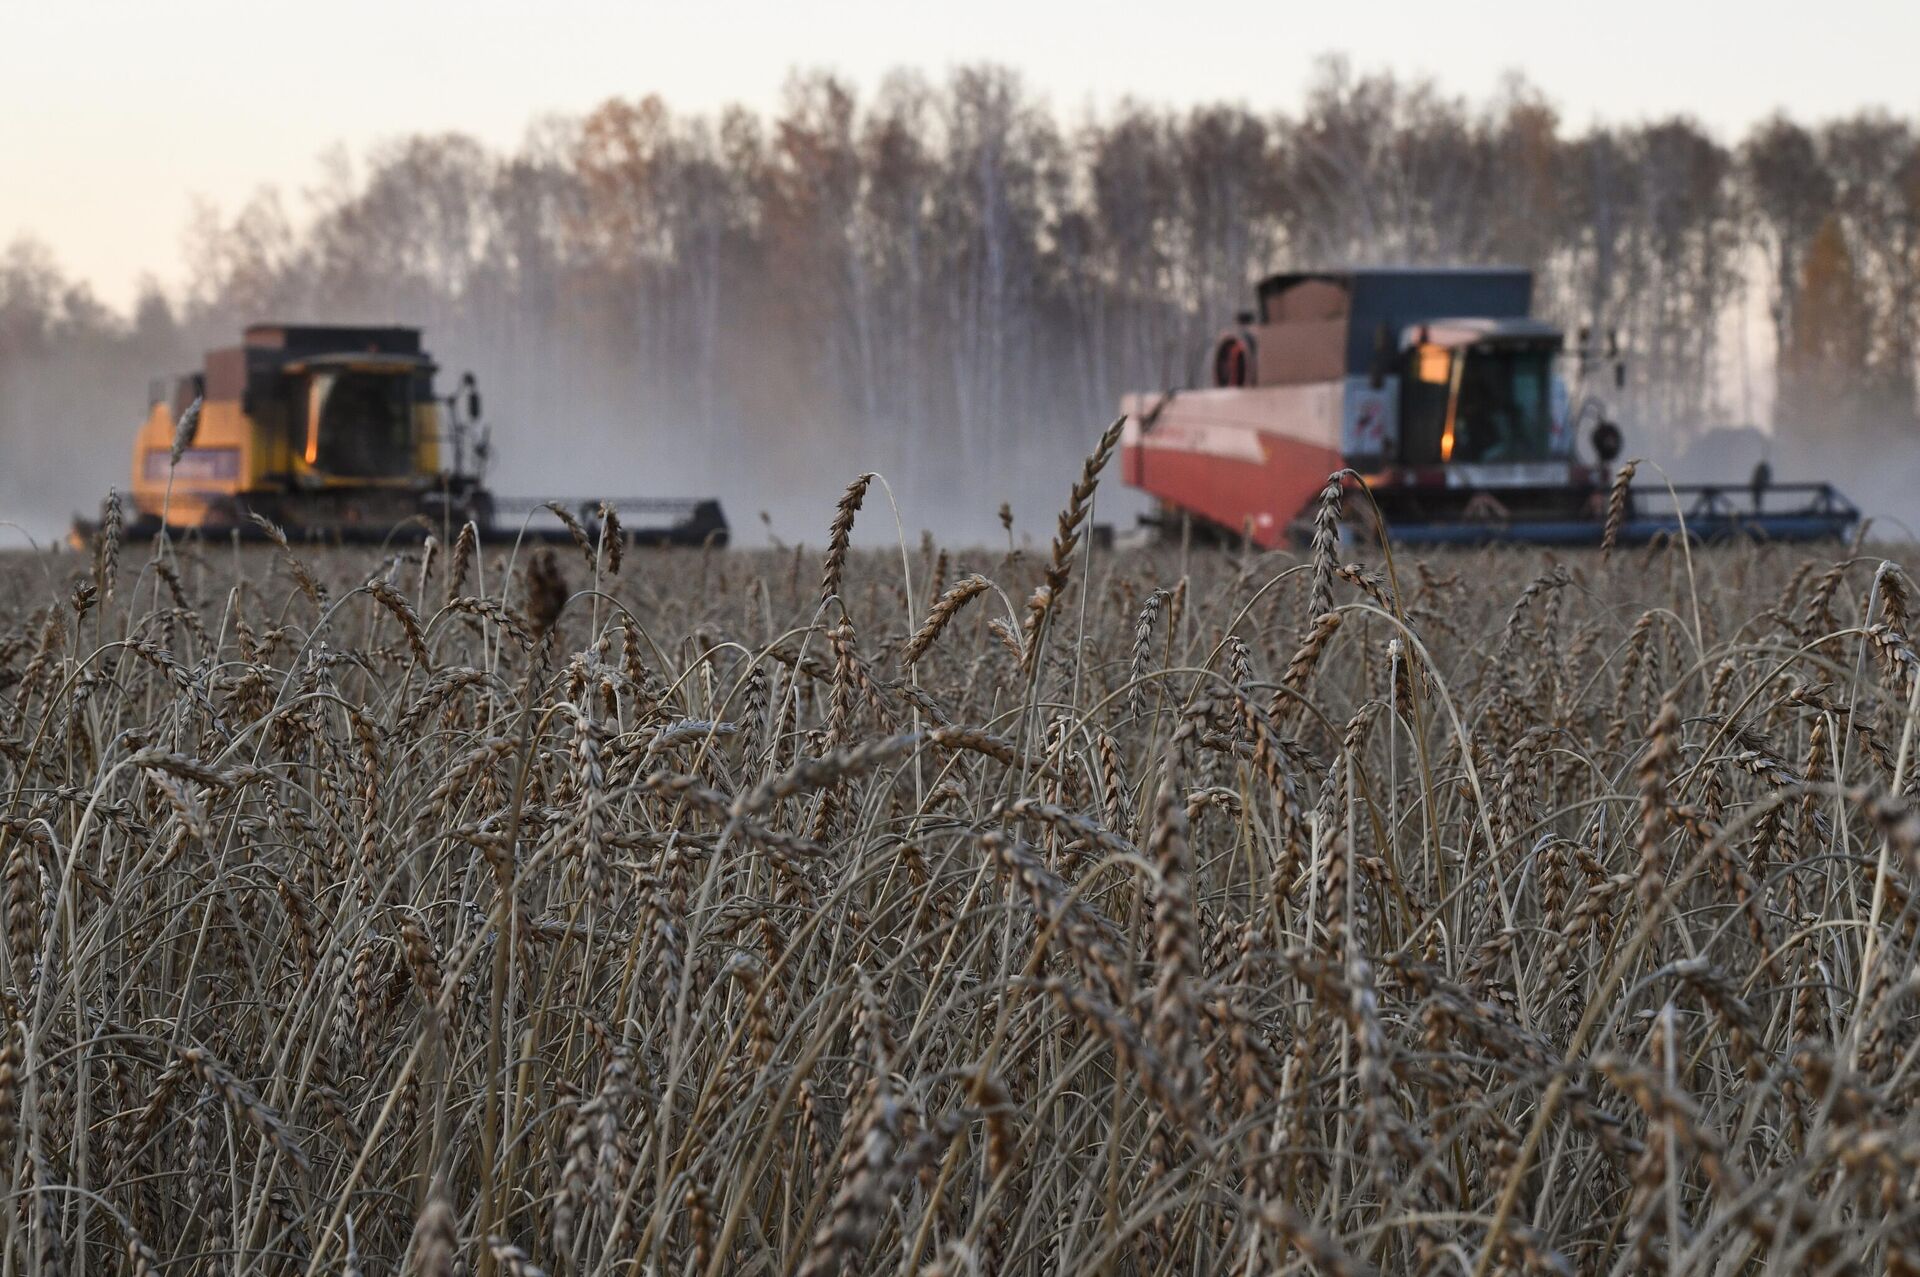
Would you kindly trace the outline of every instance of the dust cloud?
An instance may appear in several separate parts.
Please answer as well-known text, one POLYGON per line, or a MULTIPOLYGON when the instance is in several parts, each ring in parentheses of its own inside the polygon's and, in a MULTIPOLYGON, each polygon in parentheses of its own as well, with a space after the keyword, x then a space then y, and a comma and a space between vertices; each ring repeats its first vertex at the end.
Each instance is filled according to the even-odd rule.
MULTIPOLYGON (((1011 454, 977 457, 954 426, 852 424, 830 407, 804 402, 746 360, 731 385, 730 405, 702 404, 682 387, 640 385, 615 357, 551 335, 455 322, 429 328, 425 339, 440 365, 438 388, 445 394, 468 369, 479 379, 490 440, 489 486, 506 498, 607 498, 628 506, 627 523, 644 523, 644 499, 714 497, 722 501, 737 545, 819 543, 844 484, 866 469, 881 473, 857 532, 867 545, 918 539, 923 530, 953 544, 1005 544, 997 512, 1003 500, 1015 511, 1015 540, 1044 544, 1083 456, 1106 421, 1034 413, 1011 454), (740 404, 768 404, 755 414, 740 404)), ((201 328, 51 350, 5 364, 0 398, 0 546, 58 543, 76 515, 95 513, 110 486, 127 487, 134 433, 145 414, 150 382, 198 367, 203 354, 192 343, 232 344, 240 335, 201 328)), ((1826 433, 1802 425, 1780 432, 1750 427, 1719 427, 1680 437, 1624 419, 1626 454, 1655 461, 1674 481, 1743 487, 1763 460, 1777 483, 1831 482, 1874 520, 1876 537, 1910 541, 1920 526, 1920 460, 1907 425, 1892 420, 1826 433)), ((1149 505, 1110 475, 1099 496, 1098 518, 1125 531, 1149 505)), ((335 322, 406 322, 409 318, 347 310, 324 316, 335 322)))

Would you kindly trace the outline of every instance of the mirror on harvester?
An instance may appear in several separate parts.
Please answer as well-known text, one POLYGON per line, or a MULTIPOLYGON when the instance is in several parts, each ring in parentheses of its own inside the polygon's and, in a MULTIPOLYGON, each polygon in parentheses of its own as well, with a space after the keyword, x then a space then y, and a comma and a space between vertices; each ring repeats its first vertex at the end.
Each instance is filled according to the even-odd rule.
POLYGON ((1623 445, 1623 437, 1618 425, 1602 418, 1595 426, 1591 436, 1591 444, 1596 455, 1603 465, 1611 463, 1621 452, 1623 445))
POLYGON ((469 421, 476 422, 481 418, 482 402, 477 386, 477 380, 473 373, 470 371, 463 374, 460 385, 461 392, 465 395, 466 413, 469 421))

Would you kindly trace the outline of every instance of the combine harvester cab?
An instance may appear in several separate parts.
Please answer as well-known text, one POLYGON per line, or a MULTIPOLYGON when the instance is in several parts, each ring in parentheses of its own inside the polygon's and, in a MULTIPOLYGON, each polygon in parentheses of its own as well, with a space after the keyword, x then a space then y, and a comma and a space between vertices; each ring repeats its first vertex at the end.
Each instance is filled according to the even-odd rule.
MULTIPOLYGON (((1573 400, 1560 369, 1568 353, 1562 331, 1531 316, 1532 278, 1526 269, 1357 269, 1274 275, 1257 286, 1257 309, 1243 314, 1213 345, 1206 388, 1124 398, 1123 473, 1127 482, 1157 498, 1162 528, 1175 524, 1268 547, 1304 540, 1315 497, 1331 473, 1348 468, 1361 476, 1394 541, 1410 544, 1597 544, 1603 537, 1610 471, 1622 439, 1597 396, 1573 400), (1592 460, 1578 457, 1579 431, 1588 425, 1592 460)), ((1827 484, 1769 485, 1758 475, 1747 484, 1631 488, 1619 539, 1636 542, 1683 532, 1706 540, 1744 534, 1777 541, 1845 538, 1859 512, 1827 484)), ((1372 534, 1369 502, 1349 498, 1347 523, 1357 534, 1372 534)), ((1600 360, 1576 351, 1582 372, 1600 360)))
MULTIPOLYGON (((481 399, 471 372, 444 399, 434 394, 435 365, 416 328, 259 324, 246 328, 242 345, 208 352, 202 369, 155 385, 133 448, 130 535, 152 535, 162 527, 211 535, 262 536, 261 518, 299 539, 381 541, 394 537, 449 536, 471 521, 483 540, 566 539, 572 534, 546 507, 566 508, 595 535, 602 501, 621 513, 628 539, 641 544, 726 544, 729 530, 717 500, 646 498, 500 498, 484 485, 491 433, 480 425, 481 399)), ((98 525, 76 519, 73 540, 84 544, 98 525)))

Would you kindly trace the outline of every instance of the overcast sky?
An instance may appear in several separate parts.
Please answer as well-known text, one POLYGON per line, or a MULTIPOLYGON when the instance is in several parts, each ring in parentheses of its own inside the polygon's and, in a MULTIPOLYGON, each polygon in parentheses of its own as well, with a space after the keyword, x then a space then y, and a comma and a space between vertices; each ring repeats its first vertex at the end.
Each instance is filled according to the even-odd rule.
POLYGON ((1912 0, 1745 0, 1614 0, 1595 6, 1525 0, 1256 0, 1240 5, 1022 0, 657 3, 353 0, 271 5, 223 0, 0 2, 0 244, 31 233, 112 304, 127 305, 144 273, 174 285, 181 238, 196 195, 231 210, 264 184, 297 194, 319 178, 318 156, 337 143, 356 151, 394 134, 453 129, 510 148, 539 114, 583 111, 610 96, 660 92, 676 110, 703 111, 733 100, 771 109, 791 68, 829 68, 870 89, 891 67, 914 66, 936 76, 960 63, 989 60, 1014 66, 1065 116, 1131 96, 1180 105, 1225 98, 1263 110, 1295 108, 1318 56, 1343 51, 1361 68, 1430 75, 1447 90, 1481 98, 1517 69, 1546 91, 1570 125, 1689 113, 1729 140, 1776 108, 1813 120, 1876 104, 1910 115, 1920 108, 1913 58, 1920 49, 1920 4, 1912 0))

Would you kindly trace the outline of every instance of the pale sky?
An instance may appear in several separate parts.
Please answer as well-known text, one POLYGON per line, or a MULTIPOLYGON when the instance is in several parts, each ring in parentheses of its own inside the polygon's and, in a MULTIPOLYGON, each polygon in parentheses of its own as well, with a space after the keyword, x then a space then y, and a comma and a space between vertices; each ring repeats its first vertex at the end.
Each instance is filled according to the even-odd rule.
POLYGON ((279 186, 297 215, 323 152, 340 143, 356 154, 384 137, 456 129, 509 149, 542 113, 585 111, 608 97, 659 92, 677 111, 706 111, 733 100, 771 109, 791 68, 829 68, 870 90, 888 69, 910 65, 937 77, 955 65, 988 60, 1015 67, 1065 117, 1130 96, 1177 105, 1228 99, 1262 110, 1295 109, 1318 55, 1342 51, 1360 68, 1430 75, 1446 90, 1480 99, 1517 69, 1548 93, 1570 125, 1690 113, 1728 140, 1778 107, 1811 121, 1873 105, 1920 114, 1920 3, 1910 0, 1611 1, 1589 5, 1523 0, 1261 0, 1237 4, 969 0, 955 5, 866 0, 796 3, 615 4, 601 0, 332 0, 294 5, 212 0, 0 0, 0 246, 25 233, 49 243, 61 265, 118 307, 129 304, 144 273, 176 286, 179 246, 196 195, 232 211, 261 186, 279 186))

